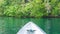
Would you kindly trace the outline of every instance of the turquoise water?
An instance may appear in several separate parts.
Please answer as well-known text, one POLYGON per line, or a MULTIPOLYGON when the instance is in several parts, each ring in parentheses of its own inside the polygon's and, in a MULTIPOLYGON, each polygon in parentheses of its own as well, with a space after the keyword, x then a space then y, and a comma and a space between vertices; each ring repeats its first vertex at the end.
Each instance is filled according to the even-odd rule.
POLYGON ((8 17, 0 17, 0 34, 16 34, 19 30, 19 29, 23 27, 27 22, 32 21, 35 23, 41 28, 48 34, 60 34, 60 18, 20 18, 8 17))

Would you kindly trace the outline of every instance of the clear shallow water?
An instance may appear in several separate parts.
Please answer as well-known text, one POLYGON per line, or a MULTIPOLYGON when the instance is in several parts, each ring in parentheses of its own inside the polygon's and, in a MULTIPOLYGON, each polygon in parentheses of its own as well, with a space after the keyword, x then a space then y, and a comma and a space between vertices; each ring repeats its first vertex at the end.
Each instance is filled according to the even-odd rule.
POLYGON ((23 27, 27 22, 32 21, 38 25, 40 27, 48 34, 60 34, 60 18, 36 18, 38 19, 34 18, 19 18, 7 17, 0 17, 0 34, 16 34, 19 30, 19 29, 23 27))

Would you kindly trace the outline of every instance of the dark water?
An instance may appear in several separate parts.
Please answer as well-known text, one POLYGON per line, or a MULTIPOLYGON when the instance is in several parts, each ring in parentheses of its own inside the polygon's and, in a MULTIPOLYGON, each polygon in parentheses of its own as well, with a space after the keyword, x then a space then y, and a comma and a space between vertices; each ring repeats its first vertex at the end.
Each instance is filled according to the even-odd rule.
POLYGON ((0 34, 16 34, 19 30, 20 28, 24 26, 27 22, 32 21, 35 23, 41 28, 48 34, 60 34, 60 18, 19 18, 7 17, 0 17, 0 34))

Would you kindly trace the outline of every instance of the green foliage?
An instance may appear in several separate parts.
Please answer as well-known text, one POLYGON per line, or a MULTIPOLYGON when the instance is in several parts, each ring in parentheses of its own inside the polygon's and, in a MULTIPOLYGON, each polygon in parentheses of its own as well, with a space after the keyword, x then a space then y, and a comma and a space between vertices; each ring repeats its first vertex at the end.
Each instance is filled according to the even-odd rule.
MULTIPOLYGON (((48 16, 49 12, 48 14, 45 6, 47 4, 45 3, 49 0, 44 1, 46 0, 30 0, 32 1, 28 0, 17 0, 19 1, 15 0, 0 0, 0 16, 4 15, 8 16, 21 17, 37 17, 48 16), (27 1, 27 2, 26 3, 26 1, 27 1)), ((51 15, 58 16, 60 15, 60 2, 57 0, 50 0, 50 2, 47 2, 50 4, 51 8, 52 9, 48 9, 51 11, 51 15)), ((49 7, 48 5, 47 7, 49 7)))
POLYGON ((53 15, 58 16, 60 15, 60 3, 58 3, 54 8, 52 11, 53 15))
POLYGON ((4 3, 5 4, 6 1, 2 0, 0 0, 0 5, 1 7, 4 3))
POLYGON ((14 16, 14 14, 16 10, 17 9, 13 6, 6 6, 6 8, 4 12, 4 14, 6 14, 8 16, 14 16))

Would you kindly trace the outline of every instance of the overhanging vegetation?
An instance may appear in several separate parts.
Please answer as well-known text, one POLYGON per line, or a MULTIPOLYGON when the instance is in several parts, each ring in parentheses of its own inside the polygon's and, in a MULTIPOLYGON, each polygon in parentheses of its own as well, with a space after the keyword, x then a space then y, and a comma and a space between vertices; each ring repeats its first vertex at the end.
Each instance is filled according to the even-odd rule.
POLYGON ((50 1, 46 0, 47 1, 43 0, 0 0, 0 16, 4 16, 2 15, 6 16, 10 16, 14 17, 12 16, 17 17, 39 17, 52 15, 53 16, 60 16, 60 0, 48 0, 50 1))

